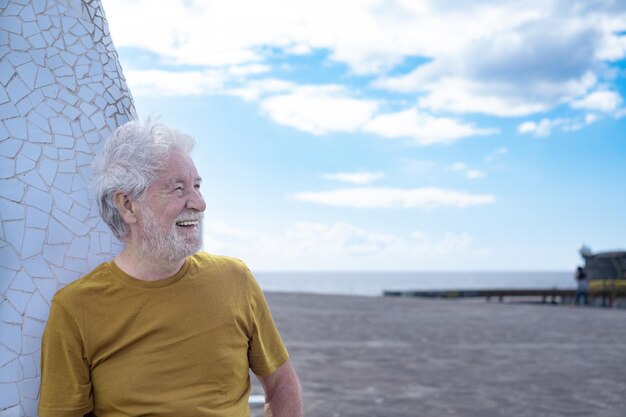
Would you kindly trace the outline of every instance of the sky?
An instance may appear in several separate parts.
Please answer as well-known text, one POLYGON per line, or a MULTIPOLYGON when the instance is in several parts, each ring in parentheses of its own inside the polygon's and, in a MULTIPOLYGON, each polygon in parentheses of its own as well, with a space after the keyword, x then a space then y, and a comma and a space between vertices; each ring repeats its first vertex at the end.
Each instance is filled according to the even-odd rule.
POLYGON ((203 179, 203 194, 207 203, 203 232, 204 250, 243 258, 253 270, 461 271, 465 270, 570 271, 582 262, 578 250, 583 244, 595 251, 626 249, 626 138, 626 1, 457 1, 291 0, 172 1, 155 3, 147 0, 102 0, 114 43, 140 118, 158 115, 163 122, 197 138, 192 156, 203 179))

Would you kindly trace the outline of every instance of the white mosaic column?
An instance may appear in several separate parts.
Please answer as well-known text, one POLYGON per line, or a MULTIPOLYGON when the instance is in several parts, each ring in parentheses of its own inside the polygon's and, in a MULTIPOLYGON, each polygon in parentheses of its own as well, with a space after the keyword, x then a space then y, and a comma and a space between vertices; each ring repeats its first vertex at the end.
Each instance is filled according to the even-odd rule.
POLYGON ((51 298, 58 288, 76 279, 119 251, 120 247, 100 218, 88 187, 91 161, 105 139, 117 126, 136 117, 133 102, 124 80, 100 1, 58 0, 0 0, 0 288, 2 292, 0 303, 0 417, 37 415, 41 335, 48 315, 51 298))

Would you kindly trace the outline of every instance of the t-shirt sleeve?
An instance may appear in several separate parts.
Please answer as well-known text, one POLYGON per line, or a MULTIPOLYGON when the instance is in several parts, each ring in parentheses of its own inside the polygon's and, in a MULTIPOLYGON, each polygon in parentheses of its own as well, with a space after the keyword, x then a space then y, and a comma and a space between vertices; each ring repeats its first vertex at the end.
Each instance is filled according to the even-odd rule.
POLYGON ((261 376, 266 376, 271 374, 287 361, 289 357, 271 314, 265 298, 259 285, 248 269, 248 295, 250 308, 251 322, 251 335, 249 343, 248 356, 250 367, 255 374, 261 376))
POLYGON ((93 409, 93 402, 89 367, 85 358, 84 345, 77 323, 67 310, 57 302, 53 300, 49 317, 42 339, 41 366, 41 388, 39 406, 39 416, 44 417, 60 417, 83 416, 93 409))

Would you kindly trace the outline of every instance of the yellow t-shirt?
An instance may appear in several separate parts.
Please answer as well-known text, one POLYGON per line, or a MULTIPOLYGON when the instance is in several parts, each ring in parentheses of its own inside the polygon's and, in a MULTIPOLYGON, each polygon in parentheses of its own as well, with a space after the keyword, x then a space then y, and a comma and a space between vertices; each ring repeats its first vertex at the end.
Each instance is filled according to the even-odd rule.
POLYGON ((102 264, 89 274, 60 290, 54 297, 42 344, 42 376, 39 413, 42 417, 79 416, 92 412, 99 417, 126 416, 171 416, 180 417, 203 416, 249 416, 248 400, 250 388, 249 369, 259 375, 269 375, 288 360, 288 356, 260 288, 243 262, 232 258, 199 253, 187 259, 182 269, 174 276, 159 281, 142 281, 127 275, 112 262, 102 264))

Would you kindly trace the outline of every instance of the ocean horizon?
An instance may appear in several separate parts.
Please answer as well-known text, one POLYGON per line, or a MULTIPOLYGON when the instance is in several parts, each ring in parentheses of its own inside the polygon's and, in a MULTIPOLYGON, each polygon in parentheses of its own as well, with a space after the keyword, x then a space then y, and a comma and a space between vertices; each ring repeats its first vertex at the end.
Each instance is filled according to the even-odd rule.
POLYGON ((484 289, 547 289, 551 288, 566 289, 575 289, 575 283, 572 271, 457 271, 449 272, 431 271, 402 272, 392 271, 388 272, 328 271, 324 272, 314 271, 261 271, 253 273, 264 291, 279 292, 369 296, 381 296, 384 291, 421 290, 461 290, 484 289))

